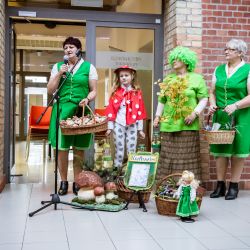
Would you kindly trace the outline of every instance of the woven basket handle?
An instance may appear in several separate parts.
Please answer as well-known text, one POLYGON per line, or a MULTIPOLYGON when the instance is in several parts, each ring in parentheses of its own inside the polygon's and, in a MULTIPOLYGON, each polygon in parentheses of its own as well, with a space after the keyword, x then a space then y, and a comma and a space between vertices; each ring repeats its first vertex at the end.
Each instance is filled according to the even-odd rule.
POLYGON ((169 178, 174 177, 180 177, 183 175, 180 173, 173 173, 175 174, 171 174, 167 176, 160 180, 156 187, 156 190, 158 190, 159 186, 166 180, 169 178))
POLYGON ((91 115, 91 116, 94 120, 95 125, 96 124, 96 120, 94 119, 95 117, 95 115, 92 110, 89 106, 89 105, 86 104, 85 106, 83 103, 82 108, 82 122, 83 120, 86 106, 89 110, 91 115))
POLYGON ((128 165, 126 164, 122 165, 119 169, 118 167, 117 174, 118 177, 121 176, 123 169, 128 165))
POLYGON ((207 118, 206 126, 207 125, 208 126, 211 118, 211 114, 209 114, 207 118))

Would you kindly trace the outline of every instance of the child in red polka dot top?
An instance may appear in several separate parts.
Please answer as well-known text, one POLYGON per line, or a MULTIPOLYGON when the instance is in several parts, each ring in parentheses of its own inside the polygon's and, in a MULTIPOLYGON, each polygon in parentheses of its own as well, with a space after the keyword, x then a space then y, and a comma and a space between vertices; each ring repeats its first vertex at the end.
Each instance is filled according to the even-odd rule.
POLYGON ((113 132, 113 136, 115 145, 115 152, 114 167, 119 169, 122 165, 124 156, 125 143, 126 145, 127 153, 136 152, 137 136, 138 133, 141 138, 145 138, 145 134, 143 131, 143 120, 146 119, 146 112, 141 91, 135 82, 136 70, 132 68, 127 65, 125 65, 118 68, 114 71, 116 75, 116 82, 107 107, 105 113, 109 120, 108 125, 108 129, 106 133, 107 136, 113 132))

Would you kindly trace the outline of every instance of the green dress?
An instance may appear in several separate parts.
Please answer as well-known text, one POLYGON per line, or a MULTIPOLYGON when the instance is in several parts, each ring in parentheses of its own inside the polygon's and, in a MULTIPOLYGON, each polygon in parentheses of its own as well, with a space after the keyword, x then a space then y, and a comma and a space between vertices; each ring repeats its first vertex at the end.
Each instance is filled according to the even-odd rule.
MULTIPOLYGON (((89 92, 89 80, 90 62, 84 61, 79 68, 75 73, 70 75, 62 87, 59 92, 60 100, 59 110, 60 113, 59 120, 65 120, 68 118, 72 118, 76 113, 79 103, 82 99, 86 98, 89 92)), ((58 146, 59 150, 69 150, 71 146, 77 149, 82 150, 89 148, 92 142, 92 134, 76 135, 63 135, 59 127, 58 146)), ((54 103, 52 111, 49 132, 49 142, 54 149, 56 146, 56 119, 57 105, 58 104, 54 103)), ((58 71, 63 63, 63 62, 59 62, 57 65, 58 71)), ((60 84, 61 84, 63 80, 61 77, 60 84)))
POLYGON ((191 190, 191 186, 189 185, 187 186, 182 186, 181 194, 180 197, 176 211, 176 215, 183 217, 188 217, 194 215, 198 215, 199 213, 199 209, 196 201, 195 199, 192 203, 191 200, 190 196, 191 190))
POLYGON ((210 148, 211 154, 215 156, 229 157, 233 156, 243 158, 250 156, 250 131, 249 127, 250 121, 250 108, 246 108, 235 111, 232 115, 232 117, 229 117, 226 112, 223 111, 223 108, 228 105, 236 102, 242 99, 248 95, 247 85, 247 81, 250 70, 250 64, 245 64, 241 67, 232 75, 228 79, 226 72, 226 65, 225 64, 218 66, 215 72, 216 80, 215 88, 216 102, 217 107, 221 108, 214 113, 213 121, 222 124, 221 129, 225 129, 227 125, 232 123, 233 120, 233 125, 236 129, 236 134, 233 143, 231 144, 211 145, 210 148))

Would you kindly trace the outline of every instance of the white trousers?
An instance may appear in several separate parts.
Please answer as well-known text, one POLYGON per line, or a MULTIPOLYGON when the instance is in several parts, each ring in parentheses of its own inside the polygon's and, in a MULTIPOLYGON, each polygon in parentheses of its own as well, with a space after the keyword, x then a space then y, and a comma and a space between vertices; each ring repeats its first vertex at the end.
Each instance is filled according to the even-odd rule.
POLYGON ((113 133, 115 148, 115 152, 114 167, 120 168, 122 165, 124 158, 125 146, 126 142, 126 146, 127 154, 134 152, 136 152, 137 140, 137 126, 138 125, 134 124, 127 126, 123 126, 115 122, 114 126, 113 133))

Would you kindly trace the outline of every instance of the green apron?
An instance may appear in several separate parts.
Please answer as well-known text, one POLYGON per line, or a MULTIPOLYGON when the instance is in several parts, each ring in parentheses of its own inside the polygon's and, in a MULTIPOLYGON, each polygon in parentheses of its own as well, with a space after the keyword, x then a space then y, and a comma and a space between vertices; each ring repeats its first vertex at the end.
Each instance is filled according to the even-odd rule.
MULTIPOLYGON (((86 98, 89 92, 89 77, 90 63, 85 61, 84 61, 79 68, 75 73, 70 75, 62 87, 59 92, 60 99, 59 112, 59 121, 64 120, 68 118, 72 118, 76 113, 79 103, 82 99, 86 98)), ((59 127, 58 146, 59 150, 69 150, 71 146, 77 149, 82 150, 89 148, 93 141, 92 138, 93 138, 92 134, 76 135, 63 135, 59 127)), ((54 149, 56 146, 56 119, 57 105, 58 104, 54 103, 52 111, 49 132, 49 142, 54 149)), ((63 62, 57 63, 58 71, 63 63, 63 62)), ((61 77, 60 84, 61 84, 63 80, 61 77)))

